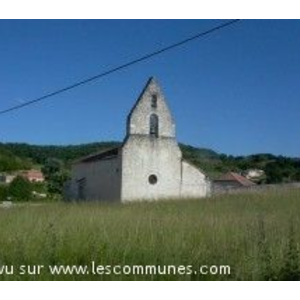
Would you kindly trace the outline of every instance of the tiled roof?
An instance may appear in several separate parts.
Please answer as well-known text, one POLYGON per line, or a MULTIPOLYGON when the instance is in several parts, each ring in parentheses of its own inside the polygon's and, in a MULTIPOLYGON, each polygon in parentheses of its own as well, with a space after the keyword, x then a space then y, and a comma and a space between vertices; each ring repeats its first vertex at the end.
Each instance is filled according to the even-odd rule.
POLYGON ((223 175, 215 181, 235 181, 239 183, 243 186, 251 186, 255 185, 255 183, 246 178, 239 174, 232 172, 230 172, 223 175))
POLYGON ((44 177, 43 173, 39 170, 25 170, 27 171, 23 171, 20 173, 24 176, 32 178, 38 178, 43 179, 44 177))

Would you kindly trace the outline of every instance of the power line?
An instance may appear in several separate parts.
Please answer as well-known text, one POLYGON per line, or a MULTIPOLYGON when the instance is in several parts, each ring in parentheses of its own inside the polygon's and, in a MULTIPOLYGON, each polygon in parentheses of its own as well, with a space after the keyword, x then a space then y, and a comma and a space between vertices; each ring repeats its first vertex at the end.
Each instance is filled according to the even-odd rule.
POLYGON ((40 97, 18 105, 0 111, 0 115, 8 113, 36 103, 65 92, 101 78, 126 68, 138 63, 146 60, 170 50, 183 45, 187 43, 207 35, 211 33, 229 26, 240 21, 240 19, 236 19, 229 21, 217 26, 192 36, 176 43, 170 45, 138 58, 129 62, 108 70, 73 84, 57 90, 53 92, 47 94, 40 97))

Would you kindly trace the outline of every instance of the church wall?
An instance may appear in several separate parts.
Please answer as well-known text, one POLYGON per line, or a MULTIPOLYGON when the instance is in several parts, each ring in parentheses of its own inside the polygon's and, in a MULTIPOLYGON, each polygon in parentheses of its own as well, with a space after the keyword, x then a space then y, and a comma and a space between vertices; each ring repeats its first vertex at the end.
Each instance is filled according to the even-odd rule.
POLYGON ((155 80, 151 78, 127 118, 127 133, 122 147, 116 157, 109 157, 77 164, 73 169, 73 180, 71 184, 71 198, 87 200, 106 200, 111 201, 116 200, 124 202, 128 201, 149 199, 153 200, 167 198, 190 198, 207 196, 210 192, 210 184, 199 170, 182 160, 182 154, 176 140, 175 133, 175 124, 160 87, 155 80))
POLYGON ((175 139, 171 138, 165 138, 151 139, 147 136, 130 136, 124 145, 122 151, 122 201, 126 201, 148 199, 153 199, 151 200, 166 198, 178 197, 180 193, 180 180, 181 158, 181 152, 175 139), (157 183, 153 184, 149 183, 149 177, 152 173, 157 177, 157 183))
POLYGON ((131 114, 127 124, 128 130, 127 134, 132 135, 136 134, 143 135, 149 135, 149 120, 151 114, 156 114, 159 119, 159 136, 164 137, 175 137, 175 125, 163 95, 159 88, 157 84, 150 84, 147 89, 143 94, 141 98, 131 114), (151 108, 151 100, 153 95, 157 95, 157 108, 151 108))
POLYGON ((181 197, 184 198, 195 198, 204 197, 210 195, 210 184, 203 173, 201 173, 198 169, 187 162, 186 161, 182 161, 182 174, 181 197))
POLYGON ((73 196, 75 193, 75 198, 81 200, 90 200, 113 201, 120 201, 121 185, 121 161, 119 156, 115 156, 117 157, 104 159, 87 163, 80 163, 74 166, 73 171, 73 181, 71 184, 72 192, 73 196), (83 197, 79 195, 78 186, 80 184, 78 181, 83 180, 83 185, 81 193, 83 197))

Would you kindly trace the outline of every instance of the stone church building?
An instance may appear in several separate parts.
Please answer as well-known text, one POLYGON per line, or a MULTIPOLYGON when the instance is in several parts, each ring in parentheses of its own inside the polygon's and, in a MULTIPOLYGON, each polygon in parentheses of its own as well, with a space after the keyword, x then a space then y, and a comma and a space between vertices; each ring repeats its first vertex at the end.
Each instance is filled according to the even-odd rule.
POLYGON ((150 200, 172 198, 198 198, 210 195, 210 183, 204 174, 198 169, 183 159, 182 154, 175 137, 175 124, 160 87, 154 78, 150 78, 141 94, 128 116, 127 121, 127 133, 122 146, 83 158, 75 163, 72 168, 72 176, 67 189, 68 198, 76 200, 90 200, 119 201, 123 202, 137 200, 150 200))

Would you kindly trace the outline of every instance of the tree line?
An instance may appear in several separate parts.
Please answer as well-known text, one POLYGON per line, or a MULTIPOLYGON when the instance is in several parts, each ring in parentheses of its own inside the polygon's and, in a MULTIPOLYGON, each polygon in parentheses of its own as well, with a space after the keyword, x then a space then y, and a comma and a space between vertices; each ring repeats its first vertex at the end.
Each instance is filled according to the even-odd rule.
MULTIPOLYGON (((15 170, 24 170, 36 167, 38 165, 45 173, 47 179, 53 182, 53 191, 58 186, 57 182, 60 182, 67 177, 71 165, 73 161, 79 158, 114 147, 121 146, 120 142, 110 141, 112 142, 102 142, 77 145, 58 146, 46 145, 32 145, 21 143, 0 143, 0 172, 11 172, 15 170)), ((262 169, 265 173, 262 183, 280 183, 285 182, 300 181, 300 159, 281 156, 276 156, 272 154, 257 154, 245 156, 235 156, 217 153, 213 150, 194 147, 188 145, 180 144, 184 159, 185 159, 204 171, 211 179, 215 179, 222 174, 229 171, 240 172, 250 169, 262 169)))

